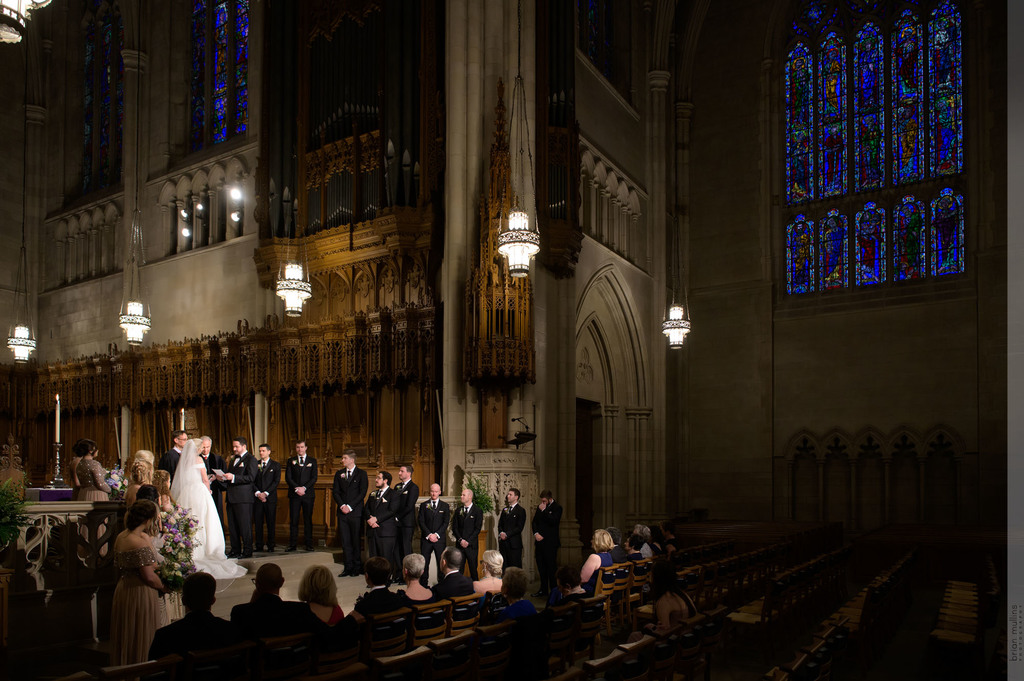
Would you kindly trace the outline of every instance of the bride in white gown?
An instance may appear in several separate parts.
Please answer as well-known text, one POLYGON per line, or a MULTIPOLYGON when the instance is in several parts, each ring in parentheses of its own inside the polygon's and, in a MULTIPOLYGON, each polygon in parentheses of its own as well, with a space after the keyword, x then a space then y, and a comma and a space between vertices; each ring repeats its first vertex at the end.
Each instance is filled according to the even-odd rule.
POLYGON ((172 480, 171 492, 178 505, 187 509, 198 521, 197 539, 202 543, 193 549, 193 559, 198 571, 209 573, 217 579, 233 579, 247 574, 247 568, 226 558, 224 532, 210 492, 210 482, 207 478, 205 465, 199 454, 201 439, 190 439, 184 447, 172 480))

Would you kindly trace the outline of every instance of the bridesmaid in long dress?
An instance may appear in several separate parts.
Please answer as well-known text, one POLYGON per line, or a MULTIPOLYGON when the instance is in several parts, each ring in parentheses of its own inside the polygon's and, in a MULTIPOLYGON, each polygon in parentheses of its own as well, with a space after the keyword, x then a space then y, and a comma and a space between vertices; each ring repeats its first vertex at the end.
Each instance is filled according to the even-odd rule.
POLYGON ((98 447, 94 441, 82 438, 74 446, 74 452, 80 459, 75 471, 79 484, 79 488, 77 500, 82 501, 109 501, 110 487, 105 483, 106 472, 101 465, 95 458, 98 447))
POLYGON ((162 621, 160 597, 165 591, 162 582, 155 572, 157 557, 152 545, 152 539, 159 531, 158 507, 153 501, 140 500, 130 508, 125 519, 126 529, 117 537, 114 547, 114 561, 120 575, 113 597, 110 623, 111 665, 132 664, 145 661, 157 629, 167 623, 162 621))
POLYGON ((152 464, 139 456, 144 450, 140 450, 131 464, 129 468, 129 484, 126 489, 125 500, 126 507, 130 508, 136 501, 139 488, 143 485, 151 484, 154 469, 152 464))

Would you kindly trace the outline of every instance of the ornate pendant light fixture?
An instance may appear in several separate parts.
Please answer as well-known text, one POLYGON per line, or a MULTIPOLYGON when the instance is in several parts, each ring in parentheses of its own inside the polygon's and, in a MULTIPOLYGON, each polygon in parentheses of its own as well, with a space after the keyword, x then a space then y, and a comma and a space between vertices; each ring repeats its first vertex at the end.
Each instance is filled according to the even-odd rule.
POLYGON ((669 348, 676 349, 682 348, 686 338, 691 329, 691 323, 688 317, 685 286, 683 285, 683 304, 677 303, 677 292, 679 285, 679 281, 682 277, 679 265, 679 249, 676 231, 678 227, 674 226, 672 230, 672 256, 670 276, 672 284, 672 301, 668 309, 666 317, 662 323, 663 334, 668 338, 669 348))
POLYGON ((307 278, 306 268, 300 258, 299 262, 287 262, 283 267, 276 282, 276 293, 285 302, 285 315, 293 317, 300 316, 305 302, 311 297, 311 285, 307 278))
POLYGON ((0 42, 7 43, 20 43, 26 29, 26 23, 29 18, 29 12, 49 5, 52 0, 0 0, 0 42))
MULTIPOLYGON (((139 69, 136 84, 135 124, 136 128, 135 165, 135 198, 132 219, 130 239, 124 271, 124 289, 118 325, 124 330, 129 345, 140 345, 143 341, 144 335, 151 329, 151 319, 148 305, 143 296, 139 267, 144 264, 144 256, 139 193, 140 136, 141 122, 141 69, 139 69)), ((137 48, 142 42, 137 39, 137 48)), ((142 34, 140 21, 139 33, 142 34)))
POLYGON ((522 4, 520 0, 518 7, 517 46, 517 69, 512 96, 510 119, 510 141, 515 140, 516 148, 510 159, 512 193, 508 215, 503 219, 497 239, 498 250, 508 261, 509 273, 515 277, 528 276, 530 261, 540 248, 540 236, 536 226, 536 194, 531 141, 527 112, 525 88, 521 73, 522 4), (532 217, 526 207, 533 204, 532 217), (527 182, 529 182, 529 194, 527 194, 527 182))
MULTIPOLYGON (((16 363, 25 363, 36 348, 36 341, 32 327, 28 296, 28 270, 26 240, 27 182, 28 167, 27 150, 27 111, 25 111, 26 118, 23 122, 23 143, 22 230, 22 235, 19 264, 14 297, 14 319, 7 342, 7 347, 12 351, 16 363)), ((26 56, 25 75, 26 88, 28 81, 28 67, 26 56)), ((6 1, 4 7, 6 12, 6 1)))

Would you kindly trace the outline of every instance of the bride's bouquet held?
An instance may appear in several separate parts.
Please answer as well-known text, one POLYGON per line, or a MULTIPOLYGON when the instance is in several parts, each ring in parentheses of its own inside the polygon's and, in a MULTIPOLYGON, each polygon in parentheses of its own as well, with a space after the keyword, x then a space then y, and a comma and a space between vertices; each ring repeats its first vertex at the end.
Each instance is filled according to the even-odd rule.
POLYGON ((127 473, 118 464, 108 472, 105 481, 110 488, 109 497, 111 501, 123 501, 129 484, 127 473))
POLYGON ((190 509, 185 509, 175 503, 171 511, 161 512, 163 531, 162 536, 163 542, 159 549, 160 556, 164 559, 159 563, 157 572, 168 591, 176 593, 181 591, 185 578, 196 571, 193 555, 194 548, 202 544, 197 535, 199 524, 196 518, 190 513, 190 509))

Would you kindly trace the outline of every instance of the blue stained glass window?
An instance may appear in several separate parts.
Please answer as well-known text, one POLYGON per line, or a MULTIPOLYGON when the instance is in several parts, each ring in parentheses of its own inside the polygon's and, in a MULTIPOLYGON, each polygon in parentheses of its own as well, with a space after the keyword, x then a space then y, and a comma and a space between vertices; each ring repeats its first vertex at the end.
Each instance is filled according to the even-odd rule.
POLYGON ((923 175, 924 144, 923 140, 924 126, 922 122, 924 86, 921 26, 913 12, 905 10, 896 25, 892 40, 892 57, 893 155, 893 175, 895 183, 903 183, 920 180, 923 175))
POLYGON ((83 138, 83 163, 82 170, 83 192, 91 191, 93 163, 93 126, 95 93, 94 89, 95 85, 94 71, 95 67, 95 26, 91 23, 86 26, 85 36, 84 80, 83 87, 83 119, 84 123, 83 138))
POLYGON ((959 13, 953 4, 947 0, 932 12, 928 28, 929 43, 930 147, 930 171, 933 176, 954 174, 962 170, 962 51, 959 13))
POLYGON ((192 51, 191 110, 190 131, 191 147, 193 151, 203 148, 205 132, 205 111, 206 23, 207 7, 206 0, 194 0, 193 5, 191 32, 192 51))
POLYGON ((884 100, 885 73, 882 35, 874 24, 868 24, 859 31, 854 47, 854 83, 853 88, 855 151, 854 176, 857 190, 877 189, 882 187, 884 180, 884 150, 885 128, 884 100))
POLYGON ((241 0, 236 5, 235 36, 235 123, 234 127, 236 133, 242 132, 247 129, 248 115, 247 99, 248 75, 248 47, 249 13, 248 0, 241 0))
POLYGON ((191 29, 191 76, 189 120, 190 148, 195 151, 210 143, 220 143, 248 129, 248 73, 250 10, 250 0, 192 0, 191 29))
POLYGON ((787 267, 786 271, 787 289, 788 294, 806 293, 814 290, 814 225, 802 215, 798 215, 787 229, 787 267))
POLYGON ((831 209, 820 223, 819 247, 819 278, 821 291, 846 287, 847 283, 846 267, 847 259, 847 218, 839 213, 837 209, 831 209))
POLYGON ((944 188, 931 205, 930 241, 931 245, 931 273, 937 276, 964 272, 964 220, 963 197, 955 194, 950 188, 944 188))
POLYGON ((113 31, 108 15, 102 27, 102 48, 101 52, 103 60, 100 78, 100 107, 99 140, 100 169, 98 189, 109 185, 110 163, 110 145, 111 95, 112 75, 111 68, 111 50, 113 46, 113 31))
POLYGON ((923 202, 916 200, 912 195, 906 195, 895 210, 893 236, 894 277, 897 282, 925 277, 927 268, 926 259, 925 211, 923 202))
POLYGON ((818 105, 820 153, 819 169, 820 197, 843 195, 847 190, 847 134, 846 50, 836 33, 830 33, 825 39, 819 55, 819 88, 818 105))
POLYGON ((119 182, 121 178, 123 151, 124 94, 124 62, 121 48, 124 44, 124 26, 123 17, 118 13, 117 20, 118 48, 116 56, 117 72, 116 103, 116 125, 114 130, 116 137, 116 152, 113 162, 112 182, 119 182))
POLYGON ((801 43, 791 51, 786 66, 786 81, 787 105, 786 114, 787 136, 787 191, 789 203, 800 203, 814 198, 813 148, 812 144, 814 91, 813 86, 813 62, 808 47, 801 43))
POLYGON ((884 283, 886 276, 886 213, 873 202, 869 202, 855 216, 855 236, 854 251, 856 260, 855 273, 855 284, 859 286, 884 283))

